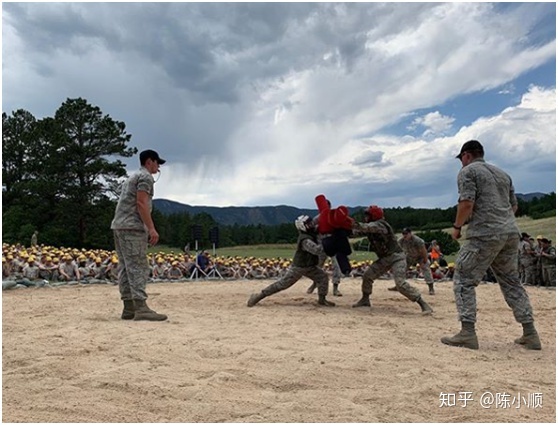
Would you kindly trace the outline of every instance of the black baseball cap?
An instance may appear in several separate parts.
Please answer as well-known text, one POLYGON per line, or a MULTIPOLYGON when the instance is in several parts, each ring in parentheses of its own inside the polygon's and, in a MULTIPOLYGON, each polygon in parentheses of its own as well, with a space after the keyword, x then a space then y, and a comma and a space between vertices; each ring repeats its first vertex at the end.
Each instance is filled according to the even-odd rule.
POLYGON ((402 232, 404 234, 406 234, 411 233, 411 228, 407 227, 405 227, 402 232))
POLYGON ((151 159, 157 161, 157 163, 161 165, 165 163, 167 161, 163 159, 162 159, 156 151, 148 149, 149 150, 145 150, 140 153, 140 162, 143 166, 145 163, 147 159, 151 159))
POLYGON ((483 156, 484 154, 484 149, 482 145, 479 141, 475 140, 470 140, 463 144, 463 145, 460 152, 456 157, 457 159, 461 159, 462 155, 467 152, 471 152, 473 151, 480 152, 483 156))
POLYGON ((529 238, 531 237, 528 233, 524 232, 522 232, 521 235, 522 238, 526 238, 525 237, 529 238))

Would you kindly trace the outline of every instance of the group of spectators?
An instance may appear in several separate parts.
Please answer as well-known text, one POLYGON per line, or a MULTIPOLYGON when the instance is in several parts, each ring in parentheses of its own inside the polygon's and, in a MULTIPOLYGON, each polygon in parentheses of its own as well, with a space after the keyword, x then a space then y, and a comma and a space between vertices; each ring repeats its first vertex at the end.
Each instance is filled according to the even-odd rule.
POLYGON ((521 240, 519 246, 519 270, 521 283, 525 285, 540 286, 556 286, 556 249, 552 244, 552 240, 546 238, 542 235, 537 235, 536 240, 527 233, 523 232, 521 235, 521 240))
MULTIPOLYGON (((13 245, 3 244, 2 265, 3 290, 19 286, 55 286, 65 284, 90 284, 95 283, 118 284, 118 257, 114 251, 61 248, 34 245, 27 248, 21 245, 13 245)), ((202 251, 195 256, 187 253, 161 252, 150 254, 147 259, 150 267, 150 281, 155 282, 213 278, 220 278, 228 280, 245 279, 273 279, 281 277, 291 264, 292 260, 283 258, 264 258, 233 256, 211 256, 208 251, 202 251)), ((522 233, 519 256, 521 282, 526 285, 547 286, 556 286, 556 252, 551 241, 541 236, 537 236, 536 241, 526 233, 522 233)), ((452 281, 456 264, 446 262, 437 241, 432 241, 427 248, 431 274, 434 281, 452 281)), ((359 261, 351 260, 351 277, 361 277, 372 260, 359 261)), ((425 279, 421 264, 408 263, 407 277, 413 279, 425 279)), ((325 271, 332 273, 333 263, 329 260, 324 265, 325 271)), ((484 280, 491 281, 490 274, 484 280)), ((391 278, 389 271, 384 277, 391 278)))
MULTIPOLYGON (((2 271, 3 289, 18 287, 56 286, 66 284, 91 284, 100 283, 117 285, 118 279, 118 257, 114 251, 59 248, 42 245, 27 246, 3 244, 2 255, 2 271)), ((281 277, 291 264, 292 260, 283 258, 264 258, 233 256, 211 256, 208 251, 202 251, 196 255, 190 255, 185 253, 163 252, 149 254, 147 258, 150 270, 150 281, 155 282, 213 278, 222 278, 227 280, 246 279, 271 279, 281 277)), ((352 261, 352 277, 360 277, 372 261, 367 261, 352 261)), ((324 267, 329 272, 333 267, 331 261, 327 261, 324 267)))

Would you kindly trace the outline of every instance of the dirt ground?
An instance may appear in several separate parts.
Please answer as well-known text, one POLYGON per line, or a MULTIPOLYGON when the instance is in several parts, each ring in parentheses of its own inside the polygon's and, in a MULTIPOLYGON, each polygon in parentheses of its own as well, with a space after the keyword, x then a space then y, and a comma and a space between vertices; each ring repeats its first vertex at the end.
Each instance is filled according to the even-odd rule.
MULTIPOLYGON (((360 280, 344 279, 341 285, 343 297, 329 297, 338 304, 333 308, 318 307, 315 296, 304 293, 310 281, 303 279, 288 290, 267 298, 253 308, 245 307, 249 294, 262 288, 272 281, 205 281, 148 285, 149 306, 170 316, 168 321, 160 323, 124 321, 119 318, 121 307, 117 287, 100 285, 11 290, 2 292, 3 422, 16 422, 438 422, 552 422, 556 421, 556 291, 528 286, 544 350, 528 351, 512 343, 521 332, 496 285, 481 285, 477 290, 479 351, 441 345, 440 337, 458 330, 451 282, 438 283, 436 296, 425 296, 435 309, 434 316, 421 316, 419 306, 386 289, 394 283, 383 279, 375 283, 372 309, 351 309, 360 294, 360 280)), ((424 281, 414 283, 426 294, 424 281)))

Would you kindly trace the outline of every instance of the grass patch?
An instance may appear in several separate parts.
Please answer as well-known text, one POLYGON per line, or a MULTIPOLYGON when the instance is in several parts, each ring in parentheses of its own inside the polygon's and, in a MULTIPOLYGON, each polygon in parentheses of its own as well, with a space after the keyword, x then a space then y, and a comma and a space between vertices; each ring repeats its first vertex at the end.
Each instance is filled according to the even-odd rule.
MULTIPOLYGON (((221 256, 267 258, 283 258, 292 259, 296 248, 296 244, 271 244, 269 245, 264 245, 242 246, 217 248, 214 255, 221 256)), ((529 217, 520 217, 516 221, 521 232, 526 232, 535 238, 539 233, 555 242, 556 228, 556 217, 552 217, 535 220, 529 217)), ((351 260, 360 261, 377 259, 374 253, 363 251, 353 251, 350 257, 351 260)), ((182 253, 182 250, 165 246, 157 246, 149 249, 148 253, 155 253, 162 252, 166 254, 173 253, 175 254, 182 253)), ((456 255, 445 255, 446 261, 451 262, 455 260, 456 255)), ((443 230, 451 235, 451 227, 443 230)), ((213 254, 212 250, 208 249, 209 253, 213 254)), ((463 243, 462 239, 459 243, 463 243)))

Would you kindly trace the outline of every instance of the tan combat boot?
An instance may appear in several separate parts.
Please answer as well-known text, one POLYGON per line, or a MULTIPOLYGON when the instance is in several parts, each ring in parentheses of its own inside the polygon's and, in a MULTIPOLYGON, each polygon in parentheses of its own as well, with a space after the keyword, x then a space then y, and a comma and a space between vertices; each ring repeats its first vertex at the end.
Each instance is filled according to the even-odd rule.
POLYGON ((247 303, 248 308, 249 307, 253 307, 255 305, 264 298, 267 296, 262 293, 262 292, 258 293, 255 293, 251 295, 247 303))
POLYGON ((331 302, 326 299, 326 295, 319 295, 318 304, 324 306, 331 307, 335 306, 335 303, 331 302))
POLYGON ((421 311, 423 315, 428 315, 433 313, 433 310, 431 306, 421 297, 416 301, 418 303, 421 308, 421 311))
POLYGON ((442 337, 441 342, 447 345, 459 347, 463 347, 471 349, 478 349, 479 347, 478 341, 473 322, 462 322, 462 327, 461 331, 457 334, 451 337, 442 337))
POLYGON ((137 321, 141 320, 154 321, 162 321, 167 320, 167 316, 163 314, 159 314, 152 310, 148 307, 145 300, 134 300, 134 304, 135 310, 134 318, 133 320, 137 321))
POLYGON ((134 319, 135 311, 134 303, 133 300, 123 300, 124 307, 121 315, 121 319, 124 320, 130 320, 134 319))
POLYGON ((364 307, 371 307, 370 296, 370 294, 367 294, 363 293, 362 296, 362 298, 354 304, 352 306, 353 308, 364 307))
POLYGON ((521 337, 514 340, 514 343, 521 345, 526 349, 535 350, 541 350, 542 346, 537 332, 534 326, 534 323, 523 324, 523 334, 521 337))

